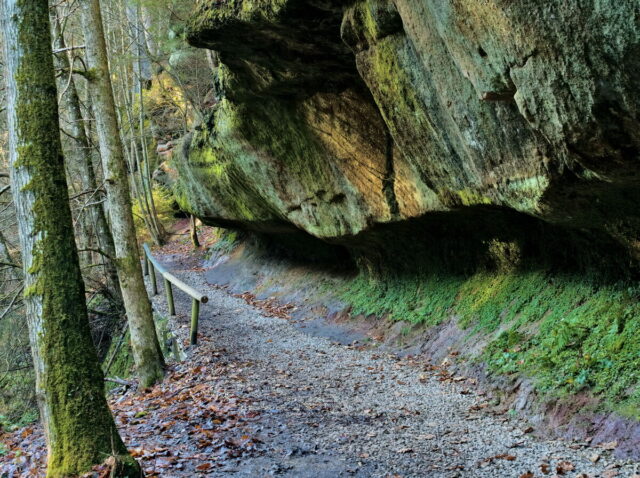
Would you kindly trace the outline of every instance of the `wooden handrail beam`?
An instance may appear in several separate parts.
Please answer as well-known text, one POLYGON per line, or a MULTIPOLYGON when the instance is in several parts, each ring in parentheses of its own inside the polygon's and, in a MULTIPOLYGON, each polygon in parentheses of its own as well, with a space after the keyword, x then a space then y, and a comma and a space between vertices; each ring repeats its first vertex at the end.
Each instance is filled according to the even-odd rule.
POLYGON ((163 278, 167 280, 194 299, 202 303, 208 303, 208 297, 182 281, 172 274, 161 264, 154 258, 148 245, 144 243, 143 247, 149 260, 157 272, 161 274, 163 278))

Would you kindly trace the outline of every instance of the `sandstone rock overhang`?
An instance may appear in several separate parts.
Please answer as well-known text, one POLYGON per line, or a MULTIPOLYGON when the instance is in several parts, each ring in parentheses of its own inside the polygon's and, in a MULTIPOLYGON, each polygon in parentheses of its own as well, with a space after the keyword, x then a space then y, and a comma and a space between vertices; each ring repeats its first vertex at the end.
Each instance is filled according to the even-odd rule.
POLYGON ((380 226, 467 208, 501 208, 559 225, 609 236, 635 255, 639 224, 640 78, 640 5, 631 1, 585 1, 578 8, 574 2, 489 0, 363 0, 348 2, 333 0, 236 0, 224 2, 202 1, 187 33, 190 44, 220 52, 219 102, 193 136, 187 139, 175 160, 180 176, 175 190, 182 206, 210 223, 269 232, 303 231, 325 240, 349 243, 380 226))

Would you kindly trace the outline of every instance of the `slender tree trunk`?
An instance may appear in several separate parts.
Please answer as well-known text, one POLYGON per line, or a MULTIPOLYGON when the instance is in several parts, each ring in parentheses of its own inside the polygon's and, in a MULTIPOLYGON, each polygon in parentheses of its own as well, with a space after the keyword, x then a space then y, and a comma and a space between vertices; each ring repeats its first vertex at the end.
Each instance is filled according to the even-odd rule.
POLYGON ((151 86, 152 75, 151 62, 149 58, 145 35, 144 26, 141 17, 141 9, 140 4, 136 1, 128 0, 126 6, 127 15, 129 22, 130 31, 133 42, 133 49, 135 53, 135 57, 133 67, 134 72, 145 89, 151 86))
POLYGON ((36 391, 48 446, 49 461, 47 477, 63 477, 89 471, 92 465, 101 463, 112 454, 120 455, 122 465, 115 476, 140 476, 140 467, 128 454, 119 436, 105 398, 102 374, 91 338, 85 300, 85 294, 74 237, 58 127, 58 117, 47 0, 2 0, 2 14, 7 81, 11 182, 19 229, 25 280, 25 299, 31 347, 36 377, 36 391))
POLYGON ((152 33, 153 18, 149 8, 142 5, 142 24, 144 29, 144 33, 146 44, 146 49, 150 57, 157 55, 158 51, 158 47, 153 34, 152 33))
MULTIPOLYGON (((135 93, 138 97, 139 104, 138 113, 138 129, 139 149, 142 160, 137 162, 142 184, 142 190, 145 195, 144 199, 146 207, 148 221, 153 229, 149 230, 157 246, 165 243, 166 233, 158 217, 153 194, 147 144, 144 125, 145 114, 144 109, 144 96, 143 91, 151 82, 151 63, 146 45, 140 5, 129 2, 127 8, 127 17, 136 54, 133 64, 133 79, 135 86, 135 93)), ((133 123, 130 118, 132 138, 135 130, 133 123)), ((127 114, 131 117, 132 111, 127 108, 127 114)))
POLYGON ((18 276, 16 267, 18 264, 11 255, 6 239, 1 230, 0 233, 0 279, 4 278, 12 281, 17 280, 18 276))
POLYGON ((142 89, 142 84, 140 81, 138 85, 139 95, 139 131, 142 156, 145 170, 141 170, 146 187, 148 197, 150 220, 155 231, 155 236, 158 238, 156 244, 161 245, 165 243, 166 236, 166 232, 158 217, 154 199, 150 166, 150 159, 148 153, 148 146, 146 140, 144 126, 144 99, 142 89))
MULTIPOLYGON (((71 160, 78 170, 83 190, 88 191, 94 191, 98 189, 92 162, 91 148, 84 125, 84 120, 80 107, 80 102, 74 79, 70 72, 70 63, 65 51, 54 56, 54 64, 60 71, 67 72, 69 76, 63 76, 59 83, 62 92, 60 103, 68 117, 68 122, 64 125, 71 138, 72 146, 67 153, 67 158, 71 160)), ((91 229, 88 224, 94 225, 99 248, 109 257, 102 256, 98 258, 103 264, 107 282, 107 289, 111 295, 117 302, 122 303, 122 297, 118 280, 118 274, 112 259, 115 255, 115 247, 101 203, 88 207, 88 212, 81 211, 82 216, 81 220, 85 225, 82 229, 86 236, 91 229)), ((50 9, 54 48, 58 50, 64 50, 65 44, 56 9, 50 9)), ((91 248, 91 242, 89 237, 82 238, 84 248, 91 248)), ((89 197, 90 202, 96 202, 96 197, 89 197)))
POLYGON ((194 215, 190 215, 190 234, 192 242, 194 248, 199 248, 200 244, 198 236, 196 223, 196 219, 194 215))
POLYGON ((107 200, 112 232, 115 243, 117 267, 126 311, 129 323, 133 353, 140 382, 143 387, 151 385, 162 378, 164 362, 154 326, 151 306, 143 280, 131 207, 131 200, 123 148, 120 136, 109 71, 100 4, 98 0, 81 0, 82 21, 85 34, 86 55, 92 78, 92 94, 96 123, 107 193, 107 200))
MULTIPOLYGON (((135 57, 131 65, 120 61, 120 70, 118 76, 120 80, 120 88, 115 87, 114 96, 118 91, 121 101, 121 107, 118 111, 121 126, 126 122, 128 126, 128 132, 123 128, 121 132, 121 141, 125 148, 125 155, 131 175, 131 190, 140 208, 141 218, 155 245, 161 245, 162 241, 151 219, 151 212, 145 179, 140 157, 141 153, 137 142, 135 122, 133 118, 133 105, 138 89, 133 87, 129 82, 131 76, 139 78, 139 63, 135 57)), ((135 52, 140 47, 136 37, 137 31, 131 24, 132 11, 135 19, 135 7, 129 4, 128 0, 117 2, 120 23, 111 32, 113 46, 118 46, 121 52, 125 52, 133 47, 135 52)))

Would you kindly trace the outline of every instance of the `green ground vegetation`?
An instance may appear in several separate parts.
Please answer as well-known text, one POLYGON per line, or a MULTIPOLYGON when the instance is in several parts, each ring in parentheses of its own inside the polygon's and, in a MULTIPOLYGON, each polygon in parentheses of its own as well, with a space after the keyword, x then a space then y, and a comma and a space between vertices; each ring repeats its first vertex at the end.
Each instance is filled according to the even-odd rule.
POLYGON ((607 407, 640 419, 640 289, 636 284, 623 282, 611 285, 601 285, 597 279, 541 270, 504 272, 482 271, 467 277, 435 274, 407 279, 372 279, 360 274, 355 280, 344 283, 339 293, 341 299, 352 305, 354 314, 380 316, 422 325, 437 325, 453 316, 458 316, 460 325, 471 335, 486 334, 489 343, 481 357, 495 373, 526 375, 534 379, 538 390, 546 394, 564 396, 586 390, 605 398, 607 407))

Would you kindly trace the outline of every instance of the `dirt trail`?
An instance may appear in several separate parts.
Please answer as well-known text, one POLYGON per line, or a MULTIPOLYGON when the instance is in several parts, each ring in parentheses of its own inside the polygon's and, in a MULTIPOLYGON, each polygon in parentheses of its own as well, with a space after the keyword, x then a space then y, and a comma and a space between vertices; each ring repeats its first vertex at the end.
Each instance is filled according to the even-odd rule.
MULTIPOLYGON (((399 357, 386 352, 336 343, 311 333, 322 333, 341 340, 350 335, 318 324, 306 329, 285 319, 265 316, 261 310, 205 281, 205 273, 197 257, 185 253, 157 255, 177 276, 208 294, 210 302, 202 306, 199 346, 187 349, 186 361, 170 364, 165 381, 151 389, 138 391, 122 388, 110 394, 110 403, 121 434, 133 455, 141 461, 147 476, 176 477, 260 477, 277 476, 303 478, 372 477, 606 477, 636 477, 636 464, 613 461, 609 451, 575 443, 545 440, 520 419, 494 411, 486 397, 467 378, 451 376, 446 369, 420 357, 399 357)), ((6 451, 0 455, 0 477, 44 476, 46 469, 46 449, 40 425, 0 435, 6 451)), ((172 322, 181 343, 188 344, 190 299, 176 289, 174 296, 178 315, 172 322)), ((156 311, 167 315, 163 289, 153 300, 156 311)), ((100 478, 108 477, 108 470, 99 467, 88 476, 100 478)))
MULTIPOLYGON (((237 457, 220 460, 201 476, 374 477, 464 477, 623 476, 635 476, 635 465, 613 461, 608 451, 588 448, 583 444, 544 440, 517 418, 491 412, 491 406, 468 379, 447 376, 447 371, 420 358, 406 358, 334 343, 324 338, 309 335, 284 319, 264 316, 261 311, 204 280, 204 273, 188 255, 157 255, 174 273, 209 295, 210 302, 201 309, 200 336, 203 342, 197 354, 206 353, 207 347, 216 350, 214 362, 227 364, 227 373, 215 377, 215 389, 226 395, 240 398, 238 414, 250 418, 242 422, 244 438, 250 437, 254 445, 237 457)), ((177 323, 181 340, 187 340, 190 301, 176 291, 177 323)), ((162 292, 153 301, 157 309, 166 313, 162 292)), ((177 471, 168 470, 161 476, 184 476, 177 471)))

